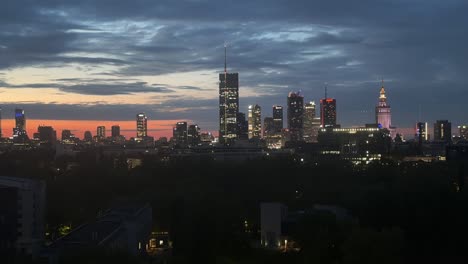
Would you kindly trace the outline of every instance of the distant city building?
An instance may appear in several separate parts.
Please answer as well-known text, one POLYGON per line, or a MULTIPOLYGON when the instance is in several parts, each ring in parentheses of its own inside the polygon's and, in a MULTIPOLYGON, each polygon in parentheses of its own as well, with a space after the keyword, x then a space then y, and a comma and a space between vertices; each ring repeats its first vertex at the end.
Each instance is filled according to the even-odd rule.
POLYGON ((187 136, 188 129, 187 124, 187 122, 177 122, 175 127, 173 129, 173 138, 176 145, 180 147, 184 147, 187 146, 188 137, 187 136))
POLYGON ((441 141, 450 142, 452 139, 452 135, 451 128, 452 124, 447 120, 437 120, 435 124, 434 125, 434 141, 441 141))
POLYGON ((85 131, 84 136, 84 141, 89 142, 93 141, 92 140, 92 133, 89 131, 85 131))
POLYGON ((208 132, 204 132, 200 134, 200 140, 202 144, 206 145, 210 145, 214 140, 214 135, 213 137, 212 133, 208 132))
POLYGON ((376 123, 382 128, 384 128, 390 130, 392 126, 391 123, 391 109, 390 105, 387 104, 387 100, 384 85, 382 80, 382 86, 380 90, 379 102, 375 109, 376 117, 376 123))
POLYGON ((62 129, 61 140, 64 141, 70 140, 72 139, 72 135, 73 135, 71 132, 71 130, 65 129, 63 131, 62 129))
POLYGON ((246 118, 245 113, 239 112, 237 115, 237 135, 238 139, 242 139, 244 140, 248 139, 248 122, 246 118))
POLYGON ((111 127, 111 134, 112 138, 115 138, 120 137, 120 127, 119 125, 115 125, 111 127))
POLYGON ((140 113, 136 115, 137 129, 137 138, 140 139, 147 137, 147 117, 144 113, 140 113))
POLYGON ((0 106, 0 140, 3 136, 2 129, 2 109, 0 106))
POLYGON ((273 117, 266 117, 264 118, 263 127, 263 135, 265 139, 269 138, 275 135, 276 133, 274 124, 274 120, 273 117))
POLYGON ((332 98, 325 98, 320 100, 321 116, 321 127, 324 128, 332 127, 336 127, 337 123, 337 115, 336 104, 336 100, 332 98))
POLYGON ((461 138, 465 140, 468 140, 468 125, 460 125, 462 126, 458 126, 459 132, 460 139, 461 138))
POLYGON ((316 119, 316 105, 314 101, 305 104, 304 108, 303 127, 303 138, 305 142, 310 143, 317 142, 318 132, 320 128, 320 123, 319 119, 316 119), (318 123, 316 122, 319 121, 318 123))
POLYGON ((237 117, 239 110, 239 78, 238 73, 227 73, 226 51, 225 47, 225 62, 224 73, 219 74, 219 122, 220 120, 219 129, 219 139, 220 143, 225 144, 229 144, 237 138, 237 117))
POLYGON ((415 133, 416 140, 421 143, 430 139, 429 135, 428 126, 427 122, 419 122, 416 124, 415 133))
POLYGON ((302 141, 303 137, 303 120, 304 104, 304 100, 303 96, 299 93, 290 92, 287 99, 287 107, 288 105, 287 114, 287 119, 289 134, 289 141, 295 142, 302 141))
POLYGON ((187 138, 188 144, 191 146, 197 146, 200 142, 200 129, 198 125, 194 124, 188 127, 187 138))
POLYGON ((39 126, 38 129, 39 140, 43 143, 53 143, 57 140, 56 131, 50 126, 39 126))
POLYGON ((260 106, 256 104, 257 105, 249 105, 248 112, 248 128, 249 139, 260 139, 261 137, 262 132, 261 113, 261 108, 260 106))
POLYGON ((283 107, 278 105, 274 105, 273 108, 273 117, 275 133, 279 133, 280 134, 283 128, 283 107))
POLYGON ((98 140, 102 140, 106 138, 106 130, 105 126, 98 126, 97 128, 97 132, 96 137, 97 135, 98 140))
POLYGON ((15 126, 13 129, 13 138, 15 142, 23 142, 27 140, 28 140, 26 129, 26 120, 25 113, 23 109, 15 109, 15 126))
POLYGON ((17 254, 23 254, 37 257, 44 242, 45 226, 46 190, 46 186, 44 182, 25 178, 7 177, 0 177, 0 198, 1 202, 0 215, 0 251, 2 258, 8 261, 8 256, 14 256, 17 254))

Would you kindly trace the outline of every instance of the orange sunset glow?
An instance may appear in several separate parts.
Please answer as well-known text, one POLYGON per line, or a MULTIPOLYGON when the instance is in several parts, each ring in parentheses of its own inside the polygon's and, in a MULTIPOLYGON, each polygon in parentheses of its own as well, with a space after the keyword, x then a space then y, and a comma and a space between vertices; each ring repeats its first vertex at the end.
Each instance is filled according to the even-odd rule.
MULTIPOLYGON (((121 130, 121 135, 123 135, 127 138, 136 137, 136 121, 132 120, 122 121, 111 121, 89 120, 53 120, 29 119, 26 122, 27 131, 30 138, 37 130, 38 126, 42 125, 45 126, 52 126, 57 132, 57 138, 60 138, 62 130, 66 129, 71 130, 74 135, 82 140, 85 131, 90 130, 93 136, 95 135, 97 126, 106 126, 106 135, 110 136, 110 130, 113 125, 119 125, 121 130)), ((175 123, 181 120, 148 120, 148 135, 152 136, 156 139, 160 137, 172 137, 172 129, 175 123)), ((15 119, 2 119, 2 128, 3 136, 8 137, 12 136, 12 130, 15 125, 15 119)))

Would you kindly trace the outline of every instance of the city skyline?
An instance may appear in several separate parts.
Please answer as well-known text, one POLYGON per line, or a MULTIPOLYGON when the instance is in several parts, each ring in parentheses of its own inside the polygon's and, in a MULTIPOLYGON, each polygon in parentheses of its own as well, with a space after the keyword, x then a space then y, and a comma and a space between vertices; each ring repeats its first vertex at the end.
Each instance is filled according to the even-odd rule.
POLYGON ((86 120, 133 120, 136 113, 145 112, 152 120, 196 120, 203 130, 217 131, 218 74, 222 72, 224 43, 228 42, 230 71, 239 73, 240 111, 246 112, 247 106, 256 103, 266 109, 275 104, 284 104, 284 95, 291 91, 302 91, 307 100, 320 101, 324 83, 328 83, 330 96, 336 99, 339 105, 339 123, 346 127, 373 122, 376 90, 381 76, 385 78, 388 95, 391 99, 393 124, 400 128, 411 128, 418 119, 430 121, 449 119, 455 127, 468 121, 461 110, 468 95, 467 78, 464 73, 467 41, 465 25, 467 19, 463 12, 468 4, 464 1, 414 3, 405 1, 395 3, 385 2, 335 3, 303 1, 285 5, 282 1, 268 1, 268 11, 263 12, 266 3, 259 1, 254 3, 240 1, 222 4, 215 1, 147 2, 148 1, 102 3, 71 1, 64 3, 15 1, 0 9, 1 24, 0 43, 0 101, 5 119, 15 107, 26 109, 29 119, 86 120), (219 10, 233 10, 221 16, 219 10), (432 31, 425 30, 429 24, 432 31))

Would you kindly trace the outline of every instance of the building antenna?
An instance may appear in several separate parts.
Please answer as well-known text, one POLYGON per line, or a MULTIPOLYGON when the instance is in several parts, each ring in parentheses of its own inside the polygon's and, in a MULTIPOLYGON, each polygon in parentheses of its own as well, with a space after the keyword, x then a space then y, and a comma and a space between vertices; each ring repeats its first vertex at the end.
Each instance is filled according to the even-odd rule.
POLYGON ((327 88, 327 83, 325 83, 325 99, 329 98, 327 96, 327 92, 328 86, 327 88))
POLYGON ((224 54, 225 52, 224 56, 225 54, 224 63, 224 70, 226 74, 227 72, 227 42, 225 42, 224 45, 224 54))

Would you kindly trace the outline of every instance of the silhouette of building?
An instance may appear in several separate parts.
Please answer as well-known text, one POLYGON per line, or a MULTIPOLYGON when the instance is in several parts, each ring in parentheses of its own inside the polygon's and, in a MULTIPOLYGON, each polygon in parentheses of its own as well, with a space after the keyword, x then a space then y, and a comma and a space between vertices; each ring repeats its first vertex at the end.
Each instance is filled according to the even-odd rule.
POLYGON ((468 140, 468 125, 460 125, 462 126, 458 126, 459 132, 460 139, 461 138, 465 140, 468 140))
POLYGON ((8 259, 17 254, 29 255, 33 257, 37 257, 44 242, 45 226, 46 184, 42 181, 23 178, 0 176, 0 199, 2 202, 0 208, 0 252, 2 259, 9 263, 8 259))
POLYGON ((63 141, 67 141, 72 140, 73 137, 74 139, 73 133, 72 135, 71 130, 65 129, 63 131, 62 129, 61 140, 63 141))
POLYGON ((435 124, 434 125, 434 141, 439 141, 450 142, 452 139, 452 135, 451 128, 452 124, 447 120, 437 120, 435 124))
POLYGON ((97 129, 97 133, 96 135, 98 140, 102 140, 106 138, 106 130, 105 126, 98 126, 97 129))
POLYGON ((261 108, 260 106, 256 104, 257 105, 249 105, 248 112, 248 127, 249 139, 260 139, 261 137, 262 132, 261 113, 261 108))
POLYGON ((290 92, 287 99, 287 107, 288 105, 287 114, 287 119, 289 135, 289 141, 296 142, 303 140, 303 121, 304 103, 303 96, 299 93, 290 92))
POLYGON ((112 138, 115 138, 120 137, 120 126, 118 125, 113 125, 111 128, 111 134, 112 138))
POLYGON ((283 107, 278 105, 274 105, 273 108, 273 115, 274 127, 275 133, 277 133, 281 134, 281 132, 283 128, 283 107))
POLYGON ((188 145, 193 146, 197 146, 200 142, 200 129, 198 125, 194 124, 188 127, 187 137, 188 145))
POLYGON ((39 126, 38 129, 38 138, 41 142, 42 143, 53 143, 57 140, 56 131, 50 126, 39 126))
POLYGON ((237 117, 239 110, 239 80, 238 73, 227 73, 226 46, 225 48, 225 62, 224 73, 219 74, 219 118, 220 122, 219 127, 219 139, 220 143, 228 145, 237 138, 238 133, 237 132, 237 117))
POLYGON ((144 113, 140 113, 136 115, 137 129, 137 138, 141 140, 142 139, 145 137, 147 137, 147 117, 144 113))
POLYGON ((91 131, 85 131, 84 136, 84 141, 89 142, 93 141, 92 140, 92 135, 91 131))
POLYGON ((238 136, 237 134, 238 139, 248 140, 248 122, 246 118, 245 113, 239 112, 237 115, 237 130, 238 136))

